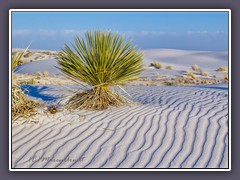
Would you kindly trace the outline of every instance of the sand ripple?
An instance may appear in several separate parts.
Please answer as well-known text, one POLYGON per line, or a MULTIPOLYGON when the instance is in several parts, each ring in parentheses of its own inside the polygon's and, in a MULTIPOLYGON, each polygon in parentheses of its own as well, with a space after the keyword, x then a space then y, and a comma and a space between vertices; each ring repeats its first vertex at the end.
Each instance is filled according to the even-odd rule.
POLYGON ((228 88, 225 85, 221 86, 189 87, 145 87, 141 86, 133 87, 139 91, 129 90, 134 99, 142 104, 129 107, 124 107, 101 112, 80 111, 69 114, 64 114, 61 112, 52 117, 51 121, 44 121, 47 117, 42 116, 43 121, 39 124, 35 124, 13 125, 12 132, 12 167, 15 168, 228 168, 228 88))

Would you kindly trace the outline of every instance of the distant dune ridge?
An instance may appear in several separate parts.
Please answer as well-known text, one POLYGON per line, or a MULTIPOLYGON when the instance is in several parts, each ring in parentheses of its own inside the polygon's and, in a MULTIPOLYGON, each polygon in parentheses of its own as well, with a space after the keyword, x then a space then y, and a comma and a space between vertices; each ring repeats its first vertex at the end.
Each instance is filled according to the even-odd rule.
MULTIPOLYGON (((229 167, 228 151, 229 147, 228 140, 229 136, 228 101, 228 82, 204 85, 174 86, 149 86, 134 84, 134 86, 126 85, 126 90, 137 104, 101 111, 92 111, 80 110, 69 112, 62 106, 61 97, 71 90, 77 90, 81 86, 68 84, 69 79, 65 79, 65 84, 56 86, 47 84, 25 85, 21 88, 27 87, 29 98, 37 99, 47 107, 57 105, 58 110, 57 114, 51 114, 43 109, 38 110, 41 113, 32 118, 40 122, 35 124, 21 123, 12 125, 12 168, 225 168, 229 167)), ((147 69, 139 77, 143 79, 160 78, 168 77, 170 79, 186 75, 189 70, 197 77, 201 76, 199 71, 192 71, 192 67, 195 63, 203 72, 207 71, 207 78, 222 78, 227 75, 228 71, 216 71, 220 67, 228 67, 228 52, 195 51, 168 49, 152 49, 144 51, 144 61, 147 69), (159 70, 149 65, 153 62, 160 62, 163 67, 159 70), (172 69, 167 69, 166 66, 172 66, 172 69)), ((17 67, 14 71, 20 76, 25 76, 24 74, 34 74, 40 72, 47 72, 47 75, 36 75, 36 82, 45 78, 46 82, 51 74, 54 81, 64 81, 58 75, 60 71, 56 68, 58 65, 54 56, 45 54, 42 59, 31 62, 25 57, 26 63, 17 67)), ((41 56, 43 51, 33 50, 41 56)))
POLYGON ((228 52, 224 51, 217 52, 211 51, 201 51, 185 50, 165 49, 153 49, 149 50, 144 50, 144 56, 146 64, 150 64, 151 61, 160 61, 167 64, 169 63, 176 64, 180 66, 187 66, 195 64, 203 68, 212 69, 216 69, 218 65, 219 66, 227 66, 228 64, 228 52))
MULTIPOLYGON (((197 64, 199 67, 208 69, 209 70, 214 70, 221 66, 228 66, 228 52, 225 52, 199 51, 181 50, 169 49, 153 49, 149 50, 143 50, 145 62, 146 65, 150 65, 151 62, 158 61, 162 63, 166 66, 167 65, 174 65, 174 69, 177 70, 184 70, 188 68, 194 64, 197 64)), ((24 64, 24 65, 18 67, 15 71, 19 73, 33 73, 41 71, 46 71, 52 74, 59 74, 59 70, 54 66, 57 66, 57 62, 53 59, 49 60, 48 59, 44 59, 44 61, 38 61, 24 64)))

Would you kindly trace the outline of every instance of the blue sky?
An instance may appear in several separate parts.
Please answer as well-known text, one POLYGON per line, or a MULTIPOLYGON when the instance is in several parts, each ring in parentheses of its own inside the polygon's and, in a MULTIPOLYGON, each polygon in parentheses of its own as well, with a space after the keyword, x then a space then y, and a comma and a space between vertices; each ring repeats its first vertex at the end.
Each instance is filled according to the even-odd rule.
POLYGON ((110 30, 117 33, 124 34, 127 39, 132 39, 134 44, 137 44, 140 49, 164 48, 171 49, 201 50, 214 51, 224 51, 228 50, 228 12, 12 12, 12 44, 13 48, 25 48, 32 42, 30 49, 37 49, 60 50, 63 46, 64 43, 69 44, 75 35, 83 36, 84 32, 91 30, 110 30))

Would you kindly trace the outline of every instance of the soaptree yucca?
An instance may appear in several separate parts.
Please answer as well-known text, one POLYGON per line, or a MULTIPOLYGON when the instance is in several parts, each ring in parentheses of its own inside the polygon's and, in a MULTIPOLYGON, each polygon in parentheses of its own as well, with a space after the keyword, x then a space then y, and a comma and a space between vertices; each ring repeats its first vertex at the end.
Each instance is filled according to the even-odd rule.
POLYGON ((71 79, 88 84, 91 88, 87 90, 77 93, 68 101, 68 107, 75 109, 88 109, 99 110, 106 109, 110 106, 117 106, 122 105, 129 101, 123 96, 113 91, 111 87, 119 87, 125 81, 133 79, 143 71, 143 60, 142 53, 137 50, 135 46, 131 46, 131 41, 125 41, 123 36, 109 32, 95 31, 93 32, 86 32, 84 38, 76 37, 74 39, 74 43, 71 44, 73 49, 72 49, 66 44, 61 52, 59 52, 58 62, 60 70, 71 79))
POLYGON ((12 71, 21 63, 21 59, 25 53, 25 51, 21 52, 17 52, 13 55, 12 56, 12 71))

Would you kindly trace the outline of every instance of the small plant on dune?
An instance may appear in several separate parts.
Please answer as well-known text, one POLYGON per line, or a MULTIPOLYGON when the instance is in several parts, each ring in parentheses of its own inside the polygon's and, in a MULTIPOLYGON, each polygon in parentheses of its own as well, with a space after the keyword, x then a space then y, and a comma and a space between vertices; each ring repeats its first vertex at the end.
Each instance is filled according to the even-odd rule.
POLYGON ((12 56, 16 55, 18 52, 16 51, 14 52, 12 52, 12 56))
POLYGON ((32 85, 36 84, 36 81, 32 78, 29 82, 29 84, 33 84, 32 85))
POLYGON ((32 115, 37 111, 34 109, 40 105, 36 102, 28 99, 24 93, 21 89, 19 85, 13 83, 12 88, 12 122, 16 122, 20 117, 29 117, 32 115))
POLYGON ((27 58, 33 55, 33 52, 30 51, 28 52, 23 56, 26 58, 27 58))
POLYGON ((15 69, 15 68, 21 64, 22 64, 21 58, 22 58, 25 52, 24 50, 23 52, 19 52, 15 53, 12 57, 12 69, 11 67, 12 71, 15 69))
POLYGON ((228 82, 229 78, 228 80, 228 74, 224 74, 224 81, 227 82, 228 82))
POLYGON ((131 47, 131 42, 126 42, 123 36, 109 32, 96 31, 85 33, 85 38, 76 37, 72 45, 76 53, 67 45, 65 44, 63 51, 59 52, 58 62, 59 68, 66 76, 71 77, 71 79, 80 83, 85 83, 90 86, 90 90, 84 90, 75 94, 69 100, 66 106, 70 109, 80 109, 101 110, 106 109, 111 106, 120 106, 131 102, 130 100, 114 91, 111 87, 118 87, 122 89, 120 85, 126 81, 129 80, 138 75, 143 71, 143 55, 135 47, 131 47))
POLYGON ((224 66, 220 67, 215 71, 228 71, 228 67, 224 66))
POLYGON ((159 62, 153 62, 149 65, 155 67, 157 69, 158 69, 162 68, 162 64, 159 62))
POLYGON ((44 56, 40 55, 42 56, 38 56, 33 59, 37 60, 44 59, 46 57, 44 56))
POLYGON ((43 71, 43 75, 46 77, 49 77, 49 73, 46 71, 44 73, 43 71))
POLYGON ((199 71, 199 69, 198 64, 197 66, 196 64, 192 66, 192 70, 195 71, 199 71))
POLYGON ((186 71, 186 73, 187 77, 191 77, 189 78, 195 79, 195 75, 190 71, 186 71))
POLYGON ((142 80, 145 81, 149 81, 151 80, 147 77, 143 77, 142 80))
POLYGON ((209 75, 201 69, 199 69, 199 72, 201 76, 205 76, 205 77, 209 75))
POLYGON ((42 74, 41 72, 37 72, 36 74, 39 78, 40 76, 41 78, 42 74))
POLYGON ((207 84, 207 80, 203 80, 202 79, 201 84, 205 84, 203 85, 207 84))
POLYGON ((171 65, 167 66, 166 65, 166 69, 171 70, 173 69, 173 66, 171 65))
POLYGON ((52 53, 48 51, 45 51, 41 53, 48 55, 52 55, 52 53))

